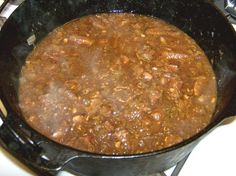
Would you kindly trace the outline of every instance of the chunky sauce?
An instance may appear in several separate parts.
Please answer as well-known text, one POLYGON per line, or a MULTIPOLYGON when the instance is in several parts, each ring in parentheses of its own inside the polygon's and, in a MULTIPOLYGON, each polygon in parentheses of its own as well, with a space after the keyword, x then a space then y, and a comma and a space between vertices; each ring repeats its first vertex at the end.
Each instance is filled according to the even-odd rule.
POLYGON ((56 29, 40 42, 28 57, 25 65, 22 69, 22 74, 20 79, 19 98, 20 106, 26 121, 35 129, 52 140, 82 150, 106 154, 130 154, 148 152, 165 148, 189 138, 204 128, 210 121, 215 107, 216 97, 216 86, 214 74, 206 56, 197 44, 187 35, 175 27, 168 24, 161 20, 143 16, 130 14, 97 14, 72 21, 56 29))

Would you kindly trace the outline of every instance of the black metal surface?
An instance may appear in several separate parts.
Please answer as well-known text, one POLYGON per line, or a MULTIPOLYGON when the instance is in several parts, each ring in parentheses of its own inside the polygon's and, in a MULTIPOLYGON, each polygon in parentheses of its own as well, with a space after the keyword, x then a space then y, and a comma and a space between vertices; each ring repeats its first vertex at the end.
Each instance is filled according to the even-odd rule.
MULTIPOLYGON (((174 171, 172 171, 170 176, 178 176, 183 167, 185 163, 189 157, 190 154, 186 156, 186 157, 176 164, 176 167, 175 165, 173 170, 174 171)), ((156 174, 150 175, 147 176, 167 176, 165 173, 165 171, 161 172, 156 174)))
POLYGON ((198 0, 194 1, 184 0, 177 1, 173 0, 151 0, 147 1, 139 0, 71 0, 67 1, 61 0, 26 0, 14 13, 7 21, 0 32, 0 68, 1 72, 0 79, 0 96, 8 112, 8 117, 4 119, 1 113, 0 115, 4 122, 0 129, 0 144, 17 158, 40 175, 54 175, 64 167, 71 170, 75 173, 80 173, 90 176, 138 176, 156 173, 167 169, 175 165, 189 154, 198 142, 221 122, 227 116, 236 114, 236 108, 233 102, 229 103, 231 101, 236 101, 236 95, 234 95, 236 83, 236 36, 234 30, 223 16, 215 8, 210 2, 198 0), (27 40, 30 36, 35 35, 37 43, 52 30, 68 21, 85 15, 103 12, 111 12, 113 11, 138 13, 141 14, 154 16, 165 20, 175 25, 193 37, 209 57, 216 75, 218 90, 218 101, 215 115, 211 124, 197 135, 181 143, 166 149, 150 153, 137 155, 121 156, 107 156, 83 152, 66 147, 53 142, 42 136, 32 129, 22 120, 17 97, 18 83, 19 73, 27 55, 32 50, 33 46, 27 44, 27 40))
POLYGON ((225 0, 225 9, 232 17, 236 18, 236 0, 225 0))
MULTIPOLYGON (((217 7, 225 16, 229 21, 230 23, 235 24, 236 24, 236 17, 232 15, 227 11, 226 11, 225 7, 226 9, 226 5, 225 1, 227 0, 213 0, 214 3, 217 7)), ((236 10, 235 8, 235 12, 236 14, 236 10)))

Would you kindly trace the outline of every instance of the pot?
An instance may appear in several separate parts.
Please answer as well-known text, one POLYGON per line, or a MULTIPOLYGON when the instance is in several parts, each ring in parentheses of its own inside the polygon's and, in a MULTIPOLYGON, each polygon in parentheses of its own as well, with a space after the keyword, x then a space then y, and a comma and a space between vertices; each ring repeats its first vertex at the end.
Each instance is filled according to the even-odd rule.
POLYGON ((62 0, 25 0, 10 17, 6 22, 0 33, 0 68, 1 72, 0 79, 0 97, 6 109, 0 111, 0 144, 8 151, 23 163, 39 175, 55 175, 65 168, 82 175, 111 176, 135 176, 156 173, 167 169, 175 165, 189 154, 198 143, 202 139, 228 117, 236 114, 236 35, 232 27, 227 20, 216 8, 210 1, 197 0, 193 1, 183 0, 178 1, 152 0, 147 1, 137 0, 70 0, 66 1, 62 0), (53 29, 73 19, 92 14, 104 12, 111 12, 115 13, 126 12, 153 16, 164 20, 178 27, 192 37, 204 51, 210 60, 216 76, 218 92, 218 99, 216 109, 211 122, 206 128, 191 138, 173 146, 157 151, 142 154, 114 156, 91 153, 73 149, 55 142, 43 136, 31 128, 23 119, 18 103, 17 93, 18 87, 18 80, 21 68, 24 64, 26 57, 36 44, 53 29))

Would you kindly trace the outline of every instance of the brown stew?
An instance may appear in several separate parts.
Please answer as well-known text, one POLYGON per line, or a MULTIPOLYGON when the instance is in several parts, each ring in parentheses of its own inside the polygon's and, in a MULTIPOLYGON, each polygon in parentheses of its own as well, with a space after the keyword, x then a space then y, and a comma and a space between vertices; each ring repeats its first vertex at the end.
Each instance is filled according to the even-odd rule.
POLYGON ((41 41, 27 58, 20 80, 19 95, 20 106, 26 121, 36 130, 51 139, 65 145, 81 150, 105 154, 131 154, 149 152, 165 148, 189 138, 207 126, 211 119, 215 107, 216 97, 216 83, 214 73, 206 56, 193 39, 175 27, 161 20, 150 17, 130 14, 114 14, 110 13, 88 16, 72 21, 56 29, 41 41))

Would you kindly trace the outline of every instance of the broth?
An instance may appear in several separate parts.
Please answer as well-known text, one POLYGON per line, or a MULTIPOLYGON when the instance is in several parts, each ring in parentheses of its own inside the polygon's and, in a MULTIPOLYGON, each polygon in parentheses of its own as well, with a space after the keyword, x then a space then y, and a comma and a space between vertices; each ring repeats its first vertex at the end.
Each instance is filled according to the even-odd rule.
POLYGON ((214 73, 206 56, 199 46, 186 34, 175 27, 159 19, 138 15, 109 13, 111 14, 98 14, 84 17, 69 22, 53 31, 39 43, 28 57, 21 73, 19 92, 19 103, 26 121, 36 130, 51 139, 65 145, 81 150, 105 154, 134 154, 155 151, 171 146, 193 136, 208 125, 214 111, 216 99, 216 83, 214 73))

